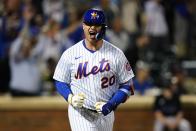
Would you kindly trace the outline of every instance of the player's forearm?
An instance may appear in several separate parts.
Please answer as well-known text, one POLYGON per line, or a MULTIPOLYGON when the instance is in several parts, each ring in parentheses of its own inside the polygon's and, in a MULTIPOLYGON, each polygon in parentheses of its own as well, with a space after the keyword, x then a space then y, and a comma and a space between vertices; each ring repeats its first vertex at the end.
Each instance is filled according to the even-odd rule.
POLYGON ((63 82, 57 81, 55 81, 55 85, 58 93, 61 95, 68 101, 68 97, 71 93, 72 95, 72 92, 68 84, 63 82))
POLYGON ((107 102, 110 103, 114 106, 114 109, 120 104, 125 102, 130 95, 131 95, 130 90, 130 85, 122 85, 124 86, 120 86, 119 90, 115 93, 113 97, 107 102))

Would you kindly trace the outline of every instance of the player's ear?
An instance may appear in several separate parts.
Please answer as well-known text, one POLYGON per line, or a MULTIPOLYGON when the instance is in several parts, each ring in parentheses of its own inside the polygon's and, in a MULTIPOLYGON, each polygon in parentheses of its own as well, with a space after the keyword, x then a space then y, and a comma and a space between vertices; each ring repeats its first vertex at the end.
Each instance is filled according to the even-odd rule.
POLYGON ((85 26, 84 22, 82 25, 83 25, 83 31, 85 27, 85 26))

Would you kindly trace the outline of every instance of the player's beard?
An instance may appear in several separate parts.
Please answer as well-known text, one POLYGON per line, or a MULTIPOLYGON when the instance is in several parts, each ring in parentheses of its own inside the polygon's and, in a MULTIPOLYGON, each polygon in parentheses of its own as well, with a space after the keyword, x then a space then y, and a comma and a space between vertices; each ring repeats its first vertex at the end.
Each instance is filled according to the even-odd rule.
POLYGON ((97 30, 92 31, 94 30, 90 30, 90 29, 89 27, 88 32, 86 32, 86 38, 89 43, 95 46, 96 46, 98 41, 101 41, 96 39, 97 31, 97 30))
POLYGON ((89 38, 91 39, 89 40, 88 40, 90 44, 96 46, 98 41, 100 40, 94 39, 89 38))
POLYGON ((93 37, 92 39, 89 33, 89 35, 87 39, 86 39, 90 45, 94 45, 92 46, 97 47, 99 48, 100 46, 100 42, 103 40, 97 40, 97 39, 93 37))

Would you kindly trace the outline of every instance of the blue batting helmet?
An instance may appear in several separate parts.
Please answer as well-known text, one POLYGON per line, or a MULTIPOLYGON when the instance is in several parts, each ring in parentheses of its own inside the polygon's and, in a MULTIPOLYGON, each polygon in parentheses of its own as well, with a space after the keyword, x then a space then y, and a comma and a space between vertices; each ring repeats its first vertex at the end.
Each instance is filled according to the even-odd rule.
POLYGON ((105 25, 106 24, 105 21, 105 16, 103 11, 98 9, 91 9, 87 10, 84 14, 83 18, 83 22, 88 25, 105 25))

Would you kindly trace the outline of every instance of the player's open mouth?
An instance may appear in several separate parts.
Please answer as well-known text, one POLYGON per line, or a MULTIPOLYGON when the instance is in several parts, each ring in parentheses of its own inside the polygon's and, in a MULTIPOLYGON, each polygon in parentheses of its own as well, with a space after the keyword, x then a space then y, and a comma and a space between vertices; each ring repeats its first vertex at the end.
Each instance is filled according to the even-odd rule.
POLYGON ((90 34, 90 38, 93 39, 96 37, 96 32, 94 31, 90 31, 89 34, 90 34))

